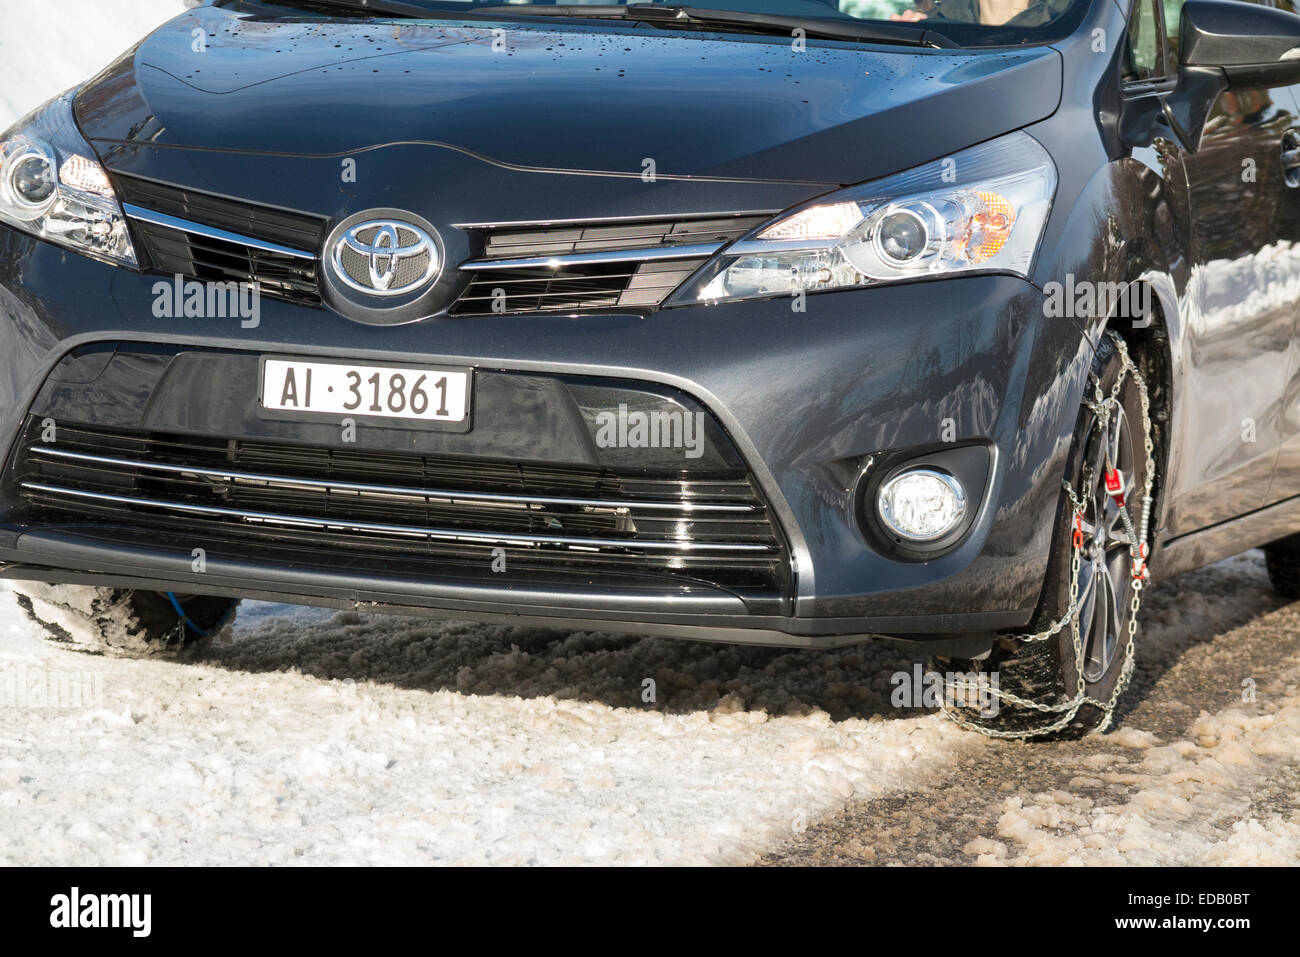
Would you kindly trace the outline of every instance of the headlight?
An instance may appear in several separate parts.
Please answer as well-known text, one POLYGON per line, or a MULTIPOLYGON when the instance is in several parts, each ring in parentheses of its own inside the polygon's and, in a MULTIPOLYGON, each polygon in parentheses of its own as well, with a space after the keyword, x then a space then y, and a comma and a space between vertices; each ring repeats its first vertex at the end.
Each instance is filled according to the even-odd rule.
POLYGON ((675 295, 672 304, 817 292, 974 271, 1008 272, 1027 277, 1050 209, 1056 183, 1056 169, 1045 149, 1028 134, 1018 132, 960 152, 948 158, 827 196, 787 213, 721 252, 711 267, 675 295))
POLYGON ((122 211, 105 172, 76 127, 72 111, 72 94, 66 94, 36 110, 0 138, 0 220, 31 234, 91 256, 134 267, 137 262, 122 211))

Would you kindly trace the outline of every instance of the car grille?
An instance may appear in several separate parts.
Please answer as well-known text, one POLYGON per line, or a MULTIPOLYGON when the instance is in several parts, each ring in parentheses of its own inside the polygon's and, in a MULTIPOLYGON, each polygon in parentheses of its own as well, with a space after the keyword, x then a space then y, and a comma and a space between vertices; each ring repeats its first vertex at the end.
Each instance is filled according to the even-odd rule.
POLYGON ((323 218, 243 202, 118 173, 117 181, 125 205, 234 235, 229 238, 150 220, 128 208, 134 229, 151 270, 211 282, 259 283, 263 294, 305 305, 320 305, 318 254, 327 226, 323 218), (301 252, 296 256, 274 250, 274 245, 301 252))
MULTIPOLYGON (((482 242, 483 256, 461 267, 469 281, 449 311, 452 316, 503 315, 619 309, 649 310, 656 308, 721 246, 744 236, 771 217, 764 213, 649 220, 499 227, 468 227, 482 242)), ((123 174, 115 177, 141 253, 152 271, 210 282, 258 283, 263 294, 303 305, 321 305, 320 251, 329 223, 322 217, 245 202, 123 174)))
POLYGON ((469 284, 450 312, 460 316, 604 309, 653 309, 707 261, 713 249, 739 238, 769 219, 769 214, 762 214, 656 221, 638 221, 487 230, 484 239, 484 257, 464 267, 471 274, 469 284))
POLYGON ((525 228, 511 227, 486 231, 485 257, 505 259, 539 256, 560 256, 577 253, 728 242, 740 237, 768 220, 771 215, 763 214, 653 221, 629 221, 525 228))
POLYGON ((610 308, 655 307, 708 259, 698 258, 683 260, 524 268, 474 273, 469 286, 450 311, 455 316, 528 313, 610 308))
POLYGON ((179 537, 187 552, 199 534, 230 541, 336 548, 353 555, 475 563, 480 572, 500 555, 516 573, 554 569, 585 572, 626 572, 770 593, 783 591, 788 580, 787 554, 756 484, 744 471, 670 472, 546 466, 410 454, 330 449, 263 442, 137 433, 59 425, 56 442, 41 443, 40 420, 32 418, 7 477, 26 502, 26 524, 102 523, 179 537))

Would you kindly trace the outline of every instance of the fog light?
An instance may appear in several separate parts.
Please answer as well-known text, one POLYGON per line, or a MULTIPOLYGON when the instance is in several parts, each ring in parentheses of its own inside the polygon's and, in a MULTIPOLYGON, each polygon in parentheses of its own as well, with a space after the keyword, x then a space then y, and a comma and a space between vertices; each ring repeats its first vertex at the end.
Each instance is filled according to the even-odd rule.
POLYGON ((959 526, 966 514, 966 493, 960 482, 951 475, 931 469, 919 468, 904 471, 881 486, 878 497, 878 513, 885 527, 903 539, 913 542, 930 542, 944 537, 959 526))

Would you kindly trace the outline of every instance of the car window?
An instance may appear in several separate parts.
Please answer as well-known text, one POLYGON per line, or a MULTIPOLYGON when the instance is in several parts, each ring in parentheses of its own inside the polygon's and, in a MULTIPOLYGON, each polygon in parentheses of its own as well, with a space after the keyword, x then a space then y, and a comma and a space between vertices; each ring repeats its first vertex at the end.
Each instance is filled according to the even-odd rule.
POLYGON ((1134 6, 1128 16, 1128 35, 1126 47, 1126 59, 1125 80, 1132 82, 1152 82, 1165 76, 1165 61, 1160 18, 1156 6, 1157 0, 1134 0, 1134 6))
POLYGON ((1135 0, 1129 19, 1128 30, 1127 79, 1134 81, 1152 81, 1163 77, 1165 72, 1161 41, 1161 31, 1154 0, 1135 0))
POLYGON ((1182 8, 1184 0, 1163 0, 1163 9, 1166 38, 1167 72, 1172 75, 1177 72, 1179 60, 1179 38, 1178 34, 1182 8))

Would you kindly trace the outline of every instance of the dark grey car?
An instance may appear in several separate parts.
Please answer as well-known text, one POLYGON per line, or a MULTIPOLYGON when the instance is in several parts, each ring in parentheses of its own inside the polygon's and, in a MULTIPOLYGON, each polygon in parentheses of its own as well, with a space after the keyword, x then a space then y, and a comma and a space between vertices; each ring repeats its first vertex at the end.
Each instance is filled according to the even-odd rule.
POLYGON ((485 620, 819 648, 888 635, 936 656, 951 675, 950 714, 982 730, 1035 735, 1103 727, 1132 670, 1137 605, 1147 582, 1265 543, 1276 584, 1300 596, 1295 533, 1300 532, 1300 255, 1300 20, 1289 9, 1225 0, 922 0, 734 0, 729 7, 489 5, 451 0, 219 0, 176 17, 85 84, 35 111, 0 138, 0 573, 18 582, 22 606, 61 640, 113 653, 178 648, 223 626, 241 597, 485 620), (962 706, 962 681, 999 676, 997 715, 962 706))

